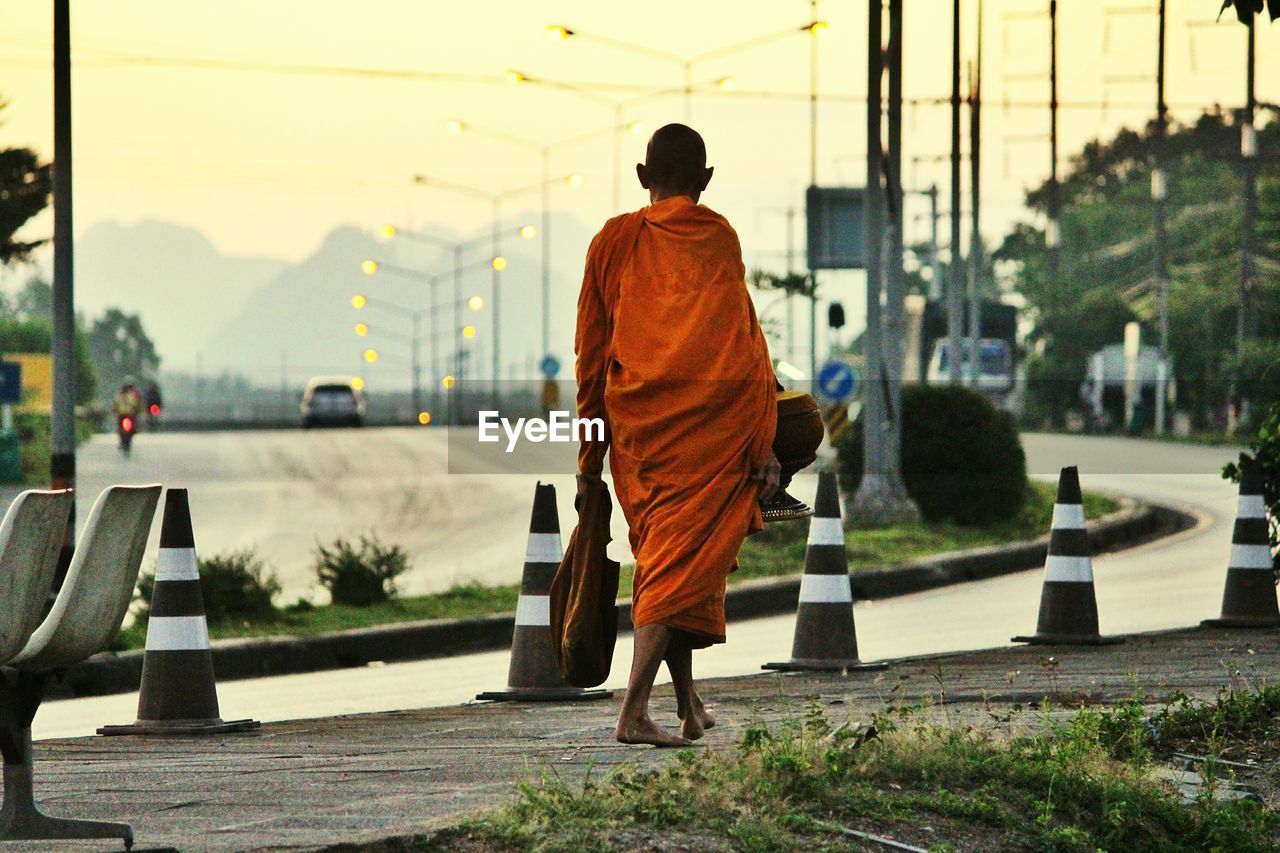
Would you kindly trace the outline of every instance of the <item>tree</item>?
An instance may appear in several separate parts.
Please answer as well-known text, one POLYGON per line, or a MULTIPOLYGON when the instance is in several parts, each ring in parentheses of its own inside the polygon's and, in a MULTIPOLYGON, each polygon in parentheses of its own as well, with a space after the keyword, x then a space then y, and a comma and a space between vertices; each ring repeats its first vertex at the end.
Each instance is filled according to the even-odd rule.
POLYGON ((13 307, 20 318, 30 320, 39 320, 48 324, 52 322, 52 288, 50 284, 37 276, 33 276, 26 283, 23 288, 16 296, 13 307))
MULTIPOLYGON (((1264 7, 1264 0, 1223 0, 1219 13, 1219 17, 1228 7, 1233 7, 1238 19, 1242 24, 1249 25, 1252 21, 1255 15, 1261 13, 1264 7)), ((1266 0, 1266 7, 1272 21, 1280 16, 1280 0, 1266 0)))
MULTIPOLYGON (((0 316, 0 353, 40 353, 47 354, 51 352, 51 333, 48 321, 32 318, 21 319, 13 316, 0 316)), ((93 365, 90 358, 84 333, 78 329, 76 334, 75 346, 76 401, 80 406, 89 403, 93 398, 97 381, 93 365)))
MULTIPOLYGON (((1148 344, 1158 339, 1154 261, 1155 243, 1150 195, 1151 164, 1156 135, 1150 125, 1142 131, 1122 130, 1109 140, 1091 142, 1076 156, 1062 182, 1060 275, 1051 283, 1043 230, 1026 222, 1014 227, 994 256, 1011 270, 1012 283, 1026 298, 1034 327, 1029 339, 1035 354, 1028 362, 1028 413, 1037 421, 1058 422, 1074 403, 1089 354, 1104 345, 1121 342, 1124 322, 1141 321, 1148 344)), ((1189 125, 1174 127, 1167 140, 1170 349, 1178 391, 1177 405, 1203 426, 1221 412, 1229 394, 1235 347, 1235 313, 1238 297, 1241 234, 1239 130, 1232 115, 1211 111, 1189 125)), ((1280 338, 1280 218, 1280 182, 1272 178, 1260 181, 1255 273, 1250 301, 1250 319, 1256 338, 1280 338)), ((1273 120, 1258 132, 1260 159, 1280 157, 1280 129, 1273 120)), ((1028 207, 1040 213, 1047 212, 1048 184, 1027 192, 1028 207)))
POLYGON ((139 316, 127 314, 117 308, 108 308, 101 318, 94 321, 88 332, 89 350, 101 381, 101 396, 108 397, 128 378, 138 382, 155 375, 160 363, 154 344, 146 334, 139 316))
MULTIPOLYGON (((18 241, 14 236, 28 221, 47 206, 51 190, 51 172, 49 164, 41 164, 35 152, 26 148, 0 149, 0 265, 10 265, 28 260, 32 251, 46 241, 18 241)), ((6 103, 0 98, 0 112, 6 103)))

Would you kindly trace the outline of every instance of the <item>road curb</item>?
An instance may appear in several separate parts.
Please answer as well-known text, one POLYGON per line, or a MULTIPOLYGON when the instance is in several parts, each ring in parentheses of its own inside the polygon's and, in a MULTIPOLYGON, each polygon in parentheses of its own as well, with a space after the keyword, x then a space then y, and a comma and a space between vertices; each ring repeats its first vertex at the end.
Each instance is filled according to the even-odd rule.
MULTIPOLYGON (((274 637, 214 641, 212 651, 216 678, 222 681, 365 666, 371 663, 427 659, 510 648, 514 626, 514 613, 472 618, 411 622, 322 634, 308 637, 274 637)), ((855 570, 851 575, 853 594, 857 599, 882 599, 1037 568, 1044 564, 1048 534, 1034 540, 947 553, 889 566, 855 570)), ((1195 517, 1172 507, 1136 503, 1091 523, 1088 536, 1094 554, 1117 550, 1194 526, 1195 517)), ((140 682, 143 650, 102 653, 69 669, 50 693, 50 698, 67 698, 137 691, 140 682)), ((754 580, 734 585, 726 595, 726 615, 729 622, 793 612, 798 598, 801 574, 786 577, 754 580)), ((619 629, 632 629, 630 601, 619 603, 619 629)))

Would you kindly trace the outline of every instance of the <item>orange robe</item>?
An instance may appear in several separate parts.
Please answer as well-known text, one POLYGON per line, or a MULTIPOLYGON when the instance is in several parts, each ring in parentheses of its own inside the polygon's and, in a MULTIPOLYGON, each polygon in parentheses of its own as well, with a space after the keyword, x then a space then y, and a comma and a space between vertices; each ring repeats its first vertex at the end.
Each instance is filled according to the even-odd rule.
POLYGON ((609 220, 590 245, 578 308, 576 344, 579 417, 605 420, 606 441, 584 442, 578 455, 581 472, 600 475, 607 448, 616 496, 629 526, 631 547, 636 560, 632 616, 635 626, 657 623, 689 633, 696 648, 725 641, 724 595, 726 582, 745 536, 763 527, 757 501, 759 483, 749 478, 768 456, 776 427, 774 376, 766 342, 745 285, 745 271, 737 234, 722 216, 682 195, 609 220))

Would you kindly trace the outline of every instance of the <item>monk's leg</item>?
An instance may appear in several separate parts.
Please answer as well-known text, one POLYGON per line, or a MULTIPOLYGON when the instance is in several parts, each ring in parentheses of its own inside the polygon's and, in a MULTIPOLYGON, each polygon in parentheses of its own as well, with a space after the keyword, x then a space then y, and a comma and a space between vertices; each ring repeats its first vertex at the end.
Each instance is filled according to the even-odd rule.
POLYGON ((665 659, 672 679, 677 701, 677 715, 681 722, 681 734, 692 741, 702 737, 705 730, 714 726, 716 721, 715 713, 704 706, 703 702, 695 687, 692 674, 692 648, 675 636, 669 643, 665 659))
POLYGON ((634 638, 633 664, 625 697, 616 728, 616 737, 619 742, 630 744, 649 744, 662 747, 689 746, 691 741, 683 737, 667 732, 653 722, 648 713, 648 702, 655 678, 666 653, 672 630, 662 624, 650 624, 635 629, 634 638))

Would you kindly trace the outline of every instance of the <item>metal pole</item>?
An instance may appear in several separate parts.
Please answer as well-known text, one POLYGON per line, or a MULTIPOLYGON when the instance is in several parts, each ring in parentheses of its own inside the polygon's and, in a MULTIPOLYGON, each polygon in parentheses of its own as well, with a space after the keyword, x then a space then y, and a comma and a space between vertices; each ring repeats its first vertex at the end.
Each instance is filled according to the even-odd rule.
MULTIPOLYGON (((53 46, 54 62, 54 158, 53 166, 54 241, 54 259, 52 305, 52 370, 53 374, 50 466, 53 489, 71 489, 76 485, 75 400, 75 334, 73 257, 71 64, 70 59, 70 0, 54 0, 53 46)), ((64 537, 54 588, 60 588, 74 548, 75 513, 73 508, 64 537)))
POLYGON ((610 216, 617 215, 620 207, 621 181, 622 134, 623 108, 620 103, 615 106, 615 115, 613 165, 613 189, 610 216))
POLYGON ((541 213, 542 243, 541 247, 542 305, 542 336, 541 347, 543 356, 550 353, 550 317, 551 313, 550 260, 550 203, 549 148, 542 148, 542 209, 541 213))
POLYGON ((499 410, 499 388, 501 369, 500 342, 501 333, 500 320, 500 273, 493 261, 501 255, 501 240, 499 228, 500 206, 500 199, 496 196, 492 203, 492 222, 491 239, 492 251, 491 264, 492 312, 492 333, 493 339, 491 343, 492 361, 491 398, 492 407, 499 410))
POLYGON ((287 362, 287 352, 282 350, 280 355, 281 375, 281 384, 280 388, 281 394, 282 418, 288 418, 289 412, 288 386, 287 377, 288 373, 287 362))
POLYGON ((691 62, 687 61, 684 64, 684 123, 688 125, 692 122, 691 113, 692 80, 693 68, 691 62))
MULTIPOLYGON (((786 348, 788 361, 794 364, 796 360, 795 345, 795 325, 794 293, 789 289, 786 295, 786 318, 787 325, 786 348)), ((786 209, 787 237, 786 273, 789 280, 795 273, 795 255, 794 222, 796 211, 794 207, 786 209)))
POLYGON ((440 416, 439 403, 439 390, 441 379, 440 372, 439 345, 439 324, 438 279, 433 278, 430 284, 430 297, 431 301, 430 318, 431 356, 429 379, 431 386, 431 414, 433 419, 440 416))
MULTIPOLYGON (((941 299, 943 283, 939 249, 938 234, 939 212, 938 208, 939 188, 935 182, 929 189, 931 226, 931 257, 930 262, 933 275, 930 283, 929 294, 929 300, 936 302, 941 299)), ((924 353, 925 358, 929 357, 924 353)))
POLYGON ((454 293, 453 316, 454 366, 453 374, 454 378, 453 386, 449 390, 451 421, 454 425, 461 425, 461 408, 459 404, 462 364, 461 345, 462 339, 460 335, 462 298, 461 293, 462 245, 455 245, 454 251, 453 286, 454 293))
POLYGON ((903 298, 903 209, 904 195, 901 182, 902 114, 902 0, 889 0, 889 30, 887 56, 888 68, 888 158, 886 171, 890 238, 888 246, 887 273, 884 284, 886 295, 885 314, 881 338, 881 353, 889 381, 891 406, 887 422, 893 425, 892 435, 888 436, 892 445, 886 461, 895 471, 898 418, 902 373, 902 347, 901 336, 905 318, 903 298))
POLYGON ((976 60, 973 65, 973 74, 970 98, 970 121, 971 137, 970 141, 971 191, 971 229, 969 310, 970 322, 969 359, 971 382, 974 388, 978 388, 980 372, 980 343, 982 335, 982 307, 983 247, 980 229, 980 164, 981 96, 982 16, 983 2, 979 0, 978 5, 976 60))
POLYGON ((1164 431, 1169 332, 1166 213, 1167 179, 1164 169, 1164 145, 1167 127, 1167 110, 1164 97, 1166 5, 1165 0, 1159 2, 1156 139, 1154 149, 1153 191, 1155 212, 1155 242, 1158 322, 1160 355, 1160 371, 1157 381, 1155 408, 1155 432, 1161 435, 1164 431))
POLYGON ((960 353, 962 344, 963 310, 961 296, 964 280, 960 247, 961 168, 960 155, 960 0, 953 0, 953 39, 951 111, 952 115, 951 158, 950 271, 947 296, 948 314, 948 325, 949 381, 954 384, 960 383, 960 353))
POLYGON ((1050 180, 1048 202, 1048 225, 1046 233, 1046 246, 1048 253, 1048 280, 1052 293, 1057 291, 1059 270, 1060 216, 1060 190, 1057 171, 1058 153, 1058 136, 1057 113, 1058 108, 1057 89, 1056 17, 1057 13, 1057 0, 1050 0, 1049 9, 1050 37, 1050 180))
POLYGON ((883 66, 881 22, 882 12, 880 0, 869 0, 868 59, 866 121, 866 192, 865 199, 866 233, 866 326, 863 337, 863 353, 866 373, 862 396, 864 431, 863 481, 878 480, 885 470, 885 396, 880 392, 884 374, 881 353, 882 318, 881 313, 881 296, 883 285, 883 272, 885 201, 882 189, 881 93, 883 66))
POLYGON ((1255 170, 1256 146, 1256 133, 1254 128, 1255 108, 1255 29, 1254 16, 1250 15, 1247 37, 1246 105, 1241 130, 1242 173, 1244 201, 1242 219, 1240 286, 1236 328, 1238 349, 1242 346, 1248 335, 1250 293, 1253 274, 1252 248, 1257 207, 1255 170))
POLYGON ((412 378, 411 401, 412 399, 413 416, 415 420, 422 411, 420 391, 420 312, 413 312, 412 319, 411 360, 412 378))
MULTIPOLYGON (((810 44, 810 186, 817 187, 817 105, 818 67, 817 38, 811 34, 810 44)), ((809 343, 810 347, 810 378, 816 389, 818 369, 817 342, 817 288, 816 271, 809 269, 808 274, 810 305, 809 343)), ((810 0, 811 12, 811 20, 817 20, 817 0, 810 0)))

